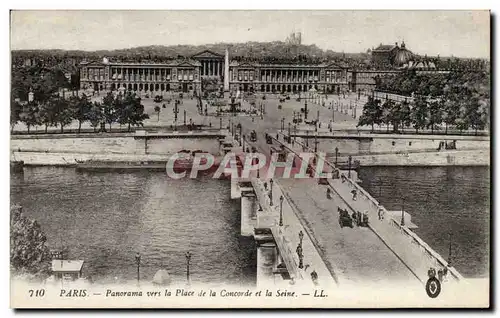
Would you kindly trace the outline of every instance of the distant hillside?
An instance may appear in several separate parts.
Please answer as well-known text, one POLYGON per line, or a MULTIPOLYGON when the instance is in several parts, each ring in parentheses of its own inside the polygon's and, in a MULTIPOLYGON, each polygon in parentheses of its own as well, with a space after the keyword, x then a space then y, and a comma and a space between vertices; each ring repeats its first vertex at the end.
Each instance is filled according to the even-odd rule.
MULTIPOLYGON (((155 45, 113 50, 83 51, 69 51, 56 49, 52 50, 12 50, 12 61, 13 67, 25 66, 28 59, 31 66, 33 65, 51 68, 55 67, 67 72, 73 73, 77 71, 79 63, 84 60, 101 60, 106 57, 115 62, 141 62, 145 61, 164 62, 174 59, 187 58, 206 49, 222 55, 228 47, 231 59, 242 61, 260 61, 264 63, 297 63, 314 64, 329 61, 341 64, 350 68, 381 68, 382 66, 372 64, 369 53, 342 53, 329 50, 324 50, 315 45, 306 45, 292 44, 280 41, 268 42, 222 43, 200 45, 179 45, 167 46, 155 45)), ((442 57, 419 57, 415 59, 428 58, 435 63, 438 68, 452 68, 467 63, 477 64, 480 59, 465 59, 442 57)), ((487 61, 479 61, 483 64, 489 64, 487 61)))
POLYGON ((367 55, 363 53, 338 53, 330 50, 326 51, 321 49, 315 45, 294 45, 279 41, 274 42, 223 43, 200 45, 186 45, 164 46, 157 45, 113 50, 85 51, 45 50, 16 50, 11 52, 14 58, 20 57, 21 58, 35 57, 44 58, 57 58, 98 59, 104 57, 121 60, 135 59, 172 59, 182 57, 189 57, 199 52, 206 50, 210 50, 223 55, 227 47, 230 53, 231 57, 238 57, 254 59, 269 58, 280 58, 291 59, 298 56, 304 56, 304 58, 322 59, 341 58, 349 58, 366 59, 367 55))

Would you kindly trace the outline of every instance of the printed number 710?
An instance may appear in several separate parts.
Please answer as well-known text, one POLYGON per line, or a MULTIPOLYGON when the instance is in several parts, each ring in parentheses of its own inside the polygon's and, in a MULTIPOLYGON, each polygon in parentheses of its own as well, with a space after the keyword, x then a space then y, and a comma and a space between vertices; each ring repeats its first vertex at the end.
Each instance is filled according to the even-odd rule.
POLYGON ((41 290, 29 290, 30 297, 43 297, 45 293, 45 290, 43 289, 39 289, 41 290))

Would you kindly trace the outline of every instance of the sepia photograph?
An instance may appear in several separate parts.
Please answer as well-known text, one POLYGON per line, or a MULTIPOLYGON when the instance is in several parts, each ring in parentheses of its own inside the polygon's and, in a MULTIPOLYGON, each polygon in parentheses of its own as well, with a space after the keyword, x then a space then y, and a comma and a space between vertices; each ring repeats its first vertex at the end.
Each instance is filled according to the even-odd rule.
POLYGON ((10 308, 374 308, 489 308, 491 296, 491 146, 491 12, 486 10, 450 11, 330 10, 10 10, 10 308))

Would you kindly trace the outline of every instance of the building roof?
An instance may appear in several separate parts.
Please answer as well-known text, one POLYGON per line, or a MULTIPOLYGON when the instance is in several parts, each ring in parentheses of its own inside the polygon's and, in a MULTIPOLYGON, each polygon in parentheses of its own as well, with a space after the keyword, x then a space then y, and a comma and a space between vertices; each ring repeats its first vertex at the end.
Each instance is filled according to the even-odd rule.
POLYGON ((238 66, 239 67, 255 67, 278 68, 334 68, 338 69, 347 68, 347 66, 342 64, 329 62, 317 64, 288 64, 284 63, 282 64, 270 64, 255 62, 244 62, 246 61, 241 62, 232 60, 230 63, 230 67, 238 66))
POLYGON ((55 272, 80 272, 83 266, 84 261, 82 260, 52 260, 52 271, 55 272))
POLYGON ((385 45, 381 44, 376 48, 371 51, 374 52, 384 52, 391 51, 398 46, 396 45, 385 45))
POLYGON ((394 56, 393 63, 394 65, 399 66, 406 64, 411 61, 414 57, 413 53, 405 48, 403 45, 402 47, 398 49, 394 56))
POLYGON ((216 58, 221 59, 219 58, 224 58, 224 55, 216 53, 212 51, 208 50, 204 50, 204 51, 197 53, 190 57, 195 59, 198 58, 216 58))
POLYGON ((149 61, 133 62, 130 63, 126 62, 114 62, 110 61, 108 64, 104 64, 101 62, 83 62, 79 64, 83 65, 102 66, 108 65, 113 66, 146 66, 150 65, 155 66, 201 66, 201 62, 196 60, 190 59, 180 59, 178 60, 173 60, 166 63, 157 63, 153 61, 149 61))

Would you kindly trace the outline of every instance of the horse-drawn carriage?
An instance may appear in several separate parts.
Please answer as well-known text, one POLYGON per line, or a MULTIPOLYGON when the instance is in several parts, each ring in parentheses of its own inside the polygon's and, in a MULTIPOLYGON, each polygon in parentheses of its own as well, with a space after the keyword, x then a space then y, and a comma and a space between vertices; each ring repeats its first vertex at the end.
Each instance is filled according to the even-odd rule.
POLYGON ((272 138, 269 134, 266 133, 265 139, 266 137, 266 144, 271 144, 273 143, 272 138))
POLYGON ((353 220, 346 209, 342 209, 339 207, 338 206, 339 220, 339 224, 342 229, 345 225, 346 226, 353 228, 353 220))

